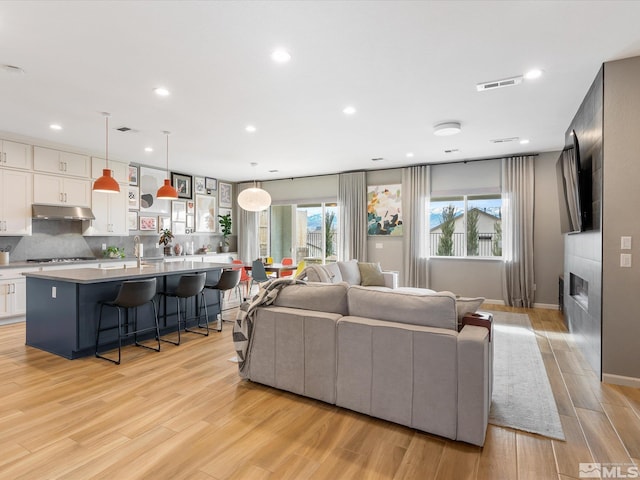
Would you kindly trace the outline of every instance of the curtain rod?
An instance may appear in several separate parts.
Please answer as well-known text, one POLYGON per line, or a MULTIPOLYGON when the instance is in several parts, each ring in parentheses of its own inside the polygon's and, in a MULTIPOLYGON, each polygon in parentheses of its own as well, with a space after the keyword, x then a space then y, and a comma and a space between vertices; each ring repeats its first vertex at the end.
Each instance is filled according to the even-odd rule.
MULTIPOLYGON (((539 153, 530 153, 526 154, 514 154, 506 156, 496 157, 488 157, 471 159, 429 163, 423 163, 383 168, 369 169, 364 169, 350 170, 338 172, 313 175, 309 175, 294 177, 287 177, 265 180, 256 180, 262 182, 285 180, 290 180, 308 178, 320 177, 337 175, 349 173, 369 172, 380 171, 393 170, 417 166, 425 166, 442 165, 464 163, 482 161, 499 160, 504 158, 508 158, 522 156, 539 156, 539 153)), ((240 184, 245 183, 251 183, 254 181, 245 181, 241 182, 237 182, 240 184)))

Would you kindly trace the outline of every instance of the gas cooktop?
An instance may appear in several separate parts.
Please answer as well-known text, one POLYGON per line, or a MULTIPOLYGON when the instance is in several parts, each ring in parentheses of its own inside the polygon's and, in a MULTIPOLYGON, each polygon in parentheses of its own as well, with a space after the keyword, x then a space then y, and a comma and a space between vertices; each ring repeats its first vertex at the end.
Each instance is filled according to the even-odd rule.
POLYGON ((51 258, 29 259, 25 260, 30 263, 60 263, 82 261, 86 261, 97 260, 96 257, 60 257, 56 258, 51 258))

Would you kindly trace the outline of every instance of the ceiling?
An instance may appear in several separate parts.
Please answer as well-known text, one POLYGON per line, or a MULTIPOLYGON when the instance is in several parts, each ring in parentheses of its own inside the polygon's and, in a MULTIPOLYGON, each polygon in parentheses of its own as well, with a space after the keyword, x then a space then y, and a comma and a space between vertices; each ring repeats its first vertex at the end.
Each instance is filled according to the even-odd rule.
POLYGON ((60 1, 0 1, 0 64, 22 67, 24 75, 0 71, 0 131, 104 156, 105 126, 101 112, 111 112, 110 129, 127 126, 136 132, 111 131, 109 142, 109 157, 163 168, 166 161, 165 130, 169 131, 169 169, 234 181, 284 178, 358 170, 556 150, 563 148, 565 131, 602 63, 640 54, 640 2, 616 1, 494 1, 443 2, 365 1, 300 2, 60 1), (477 93, 475 84, 520 75, 534 67, 544 70, 543 77, 511 87, 477 93), (461 134, 439 138, 432 134, 434 124, 455 120, 462 124, 461 134), (293 58, 286 64, 273 63, 269 55, 278 47, 287 49, 293 58), (524 137, 531 143, 492 144, 490 139, 524 137), (160 99, 152 90, 164 85, 172 94, 160 99), (358 109, 351 117, 342 113, 347 104, 358 109), (48 126, 58 122, 64 129, 54 132, 48 126), (252 134, 244 130, 249 123, 257 128, 252 134))

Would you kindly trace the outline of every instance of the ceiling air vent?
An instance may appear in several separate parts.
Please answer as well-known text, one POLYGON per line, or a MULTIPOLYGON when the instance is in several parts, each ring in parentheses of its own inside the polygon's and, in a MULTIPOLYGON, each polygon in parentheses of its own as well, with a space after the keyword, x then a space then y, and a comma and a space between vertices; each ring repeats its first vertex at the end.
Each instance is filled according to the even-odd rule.
POLYGON ((459 151, 459 149, 454 148, 452 149, 448 149, 444 150, 444 153, 448 153, 446 154, 453 153, 458 153, 459 151))
POLYGON ((517 142, 519 139, 519 137, 511 137, 507 138, 493 139, 489 140, 490 143, 499 144, 506 143, 517 142))
POLYGON ((518 76, 514 77, 508 78, 505 79, 487 82, 480 83, 476 85, 477 91, 484 91, 513 86, 521 84, 523 80, 523 76, 518 76))
POLYGON ((132 133, 138 133, 138 130, 133 129, 129 127, 123 126, 117 128, 115 129, 123 133, 129 132, 132 133))
POLYGON ((377 158, 372 158, 371 161, 376 162, 382 161, 385 159, 382 157, 375 157, 377 158))

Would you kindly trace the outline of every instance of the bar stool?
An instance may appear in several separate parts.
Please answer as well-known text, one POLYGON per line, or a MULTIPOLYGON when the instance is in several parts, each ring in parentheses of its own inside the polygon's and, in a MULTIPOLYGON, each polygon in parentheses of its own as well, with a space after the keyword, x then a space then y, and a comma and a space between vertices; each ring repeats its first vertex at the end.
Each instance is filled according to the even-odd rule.
POLYGON ((222 301, 224 296, 224 292, 235 288, 240 289, 239 284, 242 270, 224 270, 221 275, 217 283, 212 285, 205 285, 205 288, 218 290, 220 310, 220 314, 218 314, 218 318, 219 326, 218 331, 221 332, 223 323, 222 312, 223 312, 222 305, 222 301))
MULTIPOLYGON (((176 345, 180 345, 181 340, 180 329, 183 322, 185 332, 195 333, 206 336, 209 336, 209 329, 208 316, 204 292, 204 288, 206 280, 206 272, 182 275, 175 290, 159 292, 158 295, 176 298, 177 304, 178 330, 178 342, 161 338, 160 340, 176 345), (195 309, 199 310, 198 314, 191 317, 187 317, 187 299, 192 297, 197 301, 195 309), (188 320, 194 319, 198 319, 197 327, 207 330, 203 332, 188 329, 187 324, 188 320), (204 309, 205 324, 201 325, 200 320, 204 309), (184 311, 182 311, 180 299, 184 299, 184 311)), ((165 319, 166 317, 166 303, 165 305, 165 319)))
POLYGON ((128 281, 123 282, 120 287, 119 292, 115 300, 111 301, 104 301, 100 302, 100 312, 96 336, 95 352, 95 356, 112 362, 119 365, 121 361, 121 355, 122 339, 129 336, 133 335, 135 345, 157 351, 160 351, 160 340, 158 320, 156 306, 153 300, 156 293, 156 278, 151 278, 142 280, 128 281), (98 352, 100 332, 118 329, 118 357, 117 361, 102 355, 98 352), (147 303, 151 303, 153 308, 154 326, 138 329, 137 320, 137 308, 147 303), (118 325, 102 328, 102 317, 104 306, 116 308, 118 315, 118 325), (137 334, 151 331, 155 330, 155 337, 158 344, 157 348, 152 347, 138 343, 137 338, 137 334), (133 326, 133 331, 129 331, 130 324, 128 320, 128 309, 135 308, 133 326), (123 325, 121 311, 124 310, 127 322, 123 325), (124 326, 127 330, 122 330, 124 326))

